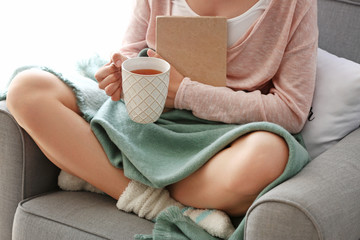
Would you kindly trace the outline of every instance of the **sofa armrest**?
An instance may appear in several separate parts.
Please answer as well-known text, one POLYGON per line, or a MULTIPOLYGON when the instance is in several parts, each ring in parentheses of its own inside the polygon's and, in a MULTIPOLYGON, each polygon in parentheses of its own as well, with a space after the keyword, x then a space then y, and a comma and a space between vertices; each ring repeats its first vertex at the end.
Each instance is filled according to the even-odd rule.
POLYGON ((0 239, 11 239, 11 231, 13 218, 18 202, 26 198, 42 193, 53 190, 57 188, 57 176, 59 172, 58 168, 54 165, 45 157, 31 138, 17 123, 7 110, 5 101, 0 101, 0 193, 0 210, 1 214, 0 219, 0 239))
POLYGON ((333 147, 312 161, 296 176, 273 189, 257 200, 249 210, 248 216, 245 228, 245 239, 256 240, 265 239, 269 240, 282 239, 302 240, 307 239, 352 239, 356 240, 360 239, 360 229, 358 223, 360 223, 360 147, 360 129, 357 129, 346 137, 333 147))

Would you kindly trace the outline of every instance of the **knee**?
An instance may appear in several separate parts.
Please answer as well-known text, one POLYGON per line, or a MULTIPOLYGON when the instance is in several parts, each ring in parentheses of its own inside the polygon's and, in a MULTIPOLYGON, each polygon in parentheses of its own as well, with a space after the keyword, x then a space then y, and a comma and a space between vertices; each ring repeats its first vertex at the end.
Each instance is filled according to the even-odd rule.
POLYGON ((36 109, 41 101, 44 101, 44 92, 51 87, 51 83, 47 78, 49 73, 36 69, 30 69, 19 73, 13 79, 10 85, 8 90, 6 103, 9 110, 18 122, 19 122, 20 126, 24 119, 33 118, 36 113, 36 109))
MULTIPOLYGON (((254 132, 247 135, 242 143, 243 145, 240 151, 236 154, 232 160, 233 165, 230 171, 228 186, 229 190, 231 189, 243 195, 257 195, 268 185, 280 176, 283 172, 287 164, 289 153, 288 146, 285 140, 281 137, 275 134, 269 132, 257 131, 259 132, 254 132)), ((233 144, 236 146, 236 142, 233 144)))

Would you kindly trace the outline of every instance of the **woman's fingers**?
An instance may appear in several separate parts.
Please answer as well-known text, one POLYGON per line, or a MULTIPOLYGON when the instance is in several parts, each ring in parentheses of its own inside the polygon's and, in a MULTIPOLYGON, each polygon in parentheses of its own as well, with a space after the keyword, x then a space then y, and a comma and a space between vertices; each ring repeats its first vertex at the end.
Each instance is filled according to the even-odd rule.
POLYGON ((101 89, 105 89, 109 84, 117 82, 120 82, 122 78, 121 77, 121 73, 122 72, 118 71, 116 72, 115 72, 107 76, 102 80, 99 83, 99 88, 101 89))
POLYGON ((126 58, 128 57, 126 57, 119 53, 114 53, 112 56, 111 61, 112 59, 112 63, 114 63, 114 64, 117 68, 121 68, 122 62, 123 62, 128 59, 126 58))
POLYGON ((117 90, 120 88, 120 82, 113 82, 115 83, 111 83, 105 87, 104 91, 105 89, 105 91, 108 96, 112 96, 116 91, 117 90))
POLYGON ((163 59, 158 53, 151 49, 148 49, 147 52, 148 56, 151 57, 159 58, 163 59))
POLYGON ((95 77, 99 84, 99 88, 105 90, 105 93, 112 98, 113 101, 119 101, 121 97, 122 87, 121 65, 127 58, 121 54, 119 53, 114 53, 111 58, 111 61, 103 66, 96 72, 95 77))
POLYGON ((121 98, 121 93, 122 89, 119 87, 119 88, 115 90, 115 91, 111 97, 112 100, 115 101, 119 101, 121 98))
POLYGON ((122 70, 118 68, 112 63, 109 63, 100 68, 99 69, 95 74, 95 76, 96 80, 100 83, 101 82, 108 76, 114 73, 119 72, 122 70))

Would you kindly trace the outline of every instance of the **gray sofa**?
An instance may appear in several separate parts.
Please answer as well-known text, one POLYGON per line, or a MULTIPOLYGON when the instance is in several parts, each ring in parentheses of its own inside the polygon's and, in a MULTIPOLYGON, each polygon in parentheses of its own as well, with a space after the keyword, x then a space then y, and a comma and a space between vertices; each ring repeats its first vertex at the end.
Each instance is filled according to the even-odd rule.
MULTIPOLYGON (((133 235, 139 233, 150 234, 154 223, 116 209, 114 200, 106 196, 87 192, 67 192, 59 190, 57 186, 57 176, 59 171, 41 152, 30 137, 19 126, 7 110, 5 101, 1 101, 0 107, 0 239, 5 240, 84 239, 133 239, 133 235)), ((245 228, 245 240, 277 240, 281 239, 304 240, 324 239, 329 240, 360 240, 360 129, 358 128, 306 166, 301 173, 267 193, 251 206, 245 228)), ((319 47, 332 53, 360 63, 360 0, 318 0, 320 40, 319 47)))

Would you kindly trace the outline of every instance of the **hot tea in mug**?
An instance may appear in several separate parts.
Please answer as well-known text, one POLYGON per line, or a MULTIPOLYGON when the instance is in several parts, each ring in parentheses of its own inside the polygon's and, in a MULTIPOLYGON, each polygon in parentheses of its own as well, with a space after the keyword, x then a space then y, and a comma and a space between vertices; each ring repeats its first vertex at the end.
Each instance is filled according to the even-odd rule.
POLYGON ((162 73, 161 71, 153 69, 138 69, 136 70, 132 70, 131 72, 136 74, 147 75, 154 75, 162 73))

